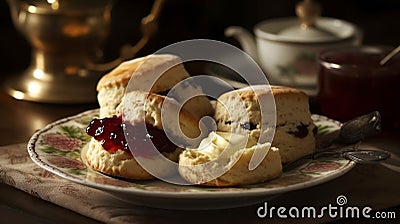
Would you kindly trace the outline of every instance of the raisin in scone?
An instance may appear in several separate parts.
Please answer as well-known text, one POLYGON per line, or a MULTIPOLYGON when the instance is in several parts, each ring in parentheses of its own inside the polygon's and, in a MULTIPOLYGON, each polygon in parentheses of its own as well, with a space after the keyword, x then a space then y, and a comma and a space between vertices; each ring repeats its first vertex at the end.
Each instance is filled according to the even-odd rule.
MULTIPOLYGON (((283 163, 288 163, 315 151, 316 144, 313 131, 314 127, 309 108, 309 98, 305 93, 297 89, 281 86, 271 86, 272 93, 275 101, 276 109, 276 125, 275 134, 273 139, 272 146, 279 148, 280 155, 283 163)), ((257 85, 257 86, 247 87, 226 93, 220 96, 216 102, 214 118, 217 123, 217 130, 238 133, 248 133, 256 138, 260 138, 261 116, 260 107, 258 99, 269 94, 270 94, 268 86, 257 85), (236 113, 235 110, 239 105, 244 105, 247 114, 240 113, 236 113), (243 119, 248 117, 248 122, 244 124, 243 119)), ((268 118, 262 121, 268 123, 268 118)))
MULTIPOLYGON (((177 162, 183 146, 197 146, 202 136, 199 127, 199 119, 195 116, 184 109, 181 109, 175 100, 161 95, 139 91, 133 91, 126 94, 124 99, 116 110, 116 116, 110 118, 94 119, 89 126, 87 130, 88 134, 93 136, 85 155, 85 159, 90 166, 96 170, 114 176, 132 179, 153 179, 154 177, 141 166, 133 156, 131 152, 137 152, 134 157, 138 156, 151 162, 154 157, 154 151, 151 147, 155 146, 158 151, 171 161, 177 162), (164 107, 178 115, 179 125, 173 126, 163 124, 162 111, 164 107), (169 140, 165 134, 167 131, 180 140, 181 145, 177 145, 169 140), (124 132, 128 138, 125 139, 124 132)), ((159 175, 167 176, 177 171, 167 169, 161 165, 154 167, 155 171, 159 175)), ((166 122, 169 122, 168 116, 166 122)))
MULTIPOLYGON (((177 56, 169 54, 162 54, 158 55, 151 55, 124 62, 100 79, 97 86, 98 96, 98 100, 100 107, 100 117, 110 117, 116 114, 116 108, 122 101, 125 92, 133 91, 137 90, 153 92, 163 95, 167 94, 169 90, 182 81, 190 77, 183 65, 181 59, 177 56), (130 84, 127 90, 128 82, 130 84)), ((203 96, 196 96, 187 101, 184 105, 185 109, 199 117, 213 114, 213 109, 207 97, 203 96)), ((200 91, 197 86, 190 86, 190 88, 200 91)), ((184 89, 180 94, 189 94, 184 89)))

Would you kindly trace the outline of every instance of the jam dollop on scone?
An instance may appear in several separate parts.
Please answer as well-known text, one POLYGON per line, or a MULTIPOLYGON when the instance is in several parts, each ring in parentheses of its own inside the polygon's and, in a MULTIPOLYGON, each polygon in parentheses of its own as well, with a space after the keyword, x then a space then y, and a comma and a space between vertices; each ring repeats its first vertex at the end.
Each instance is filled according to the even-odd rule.
MULTIPOLYGON (((168 159, 177 162, 179 154, 185 146, 197 145, 201 139, 201 133, 199 127, 200 117, 213 115, 213 109, 208 98, 201 95, 190 99, 180 109, 180 104, 174 99, 163 95, 180 82, 190 77, 182 64, 180 58, 174 55, 165 54, 161 55, 152 55, 125 62, 104 76, 99 82, 97 87, 100 110, 100 116, 92 121, 87 129, 87 133, 93 137, 90 142, 84 158, 90 166, 98 171, 114 176, 132 179, 153 179, 154 177, 142 167, 135 159, 131 152, 141 151, 134 155, 151 159, 153 150, 149 147, 154 147, 168 159), (179 117, 179 126, 171 127, 169 124, 166 130, 161 118, 162 107, 166 105, 171 110, 175 110, 179 117), (166 131, 174 133, 176 138, 180 139, 180 145, 173 144, 166 135, 166 131), (126 140, 125 135, 133 137, 126 140), (137 148, 146 150, 134 150, 137 148)), ((169 175, 170 171, 165 170, 165 175, 169 175)), ((155 168, 163 171, 163 166, 155 168)), ((200 88, 195 86, 189 86, 193 88, 200 88)), ((178 93, 173 95, 179 97, 178 93)))

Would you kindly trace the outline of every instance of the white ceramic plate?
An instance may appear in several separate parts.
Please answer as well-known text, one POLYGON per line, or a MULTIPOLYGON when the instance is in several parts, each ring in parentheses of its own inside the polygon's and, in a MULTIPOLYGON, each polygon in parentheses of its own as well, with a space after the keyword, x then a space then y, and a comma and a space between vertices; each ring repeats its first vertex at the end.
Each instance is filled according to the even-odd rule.
MULTIPOLYGON (((342 158, 320 158, 316 160, 308 161, 303 165, 283 174, 280 178, 263 183, 237 187, 228 187, 224 188, 193 186, 183 186, 166 183, 159 180, 147 181, 127 181, 107 176, 93 170, 84 163, 81 158, 81 151, 85 149, 85 145, 90 141, 90 136, 86 135, 85 130, 89 122, 98 114, 98 110, 91 110, 80 114, 59 120, 47 126, 33 135, 28 144, 28 149, 31 159, 41 167, 65 179, 84 185, 103 190, 122 200, 132 203, 151 207, 175 209, 212 209, 244 206, 264 201, 283 193, 317 185, 341 176, 354 167, 355 163, 342 158)), ((323 136, 336 130, 340 127, 340 123, 319 115, 313 115, 313 119, 318 128, 317 136, 323 136)))

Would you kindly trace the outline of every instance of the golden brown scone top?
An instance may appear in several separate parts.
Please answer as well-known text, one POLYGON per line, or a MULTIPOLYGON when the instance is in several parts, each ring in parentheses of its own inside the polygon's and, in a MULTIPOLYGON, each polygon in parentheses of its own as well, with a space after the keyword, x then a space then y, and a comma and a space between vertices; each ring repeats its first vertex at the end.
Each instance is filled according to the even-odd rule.
MULTIPOLYGON (((253 85, 255 86, 251 86, 236 90, 236 93, 231 92, 231 93, 230 92, 224 94, 239 94, 243 99, 251 98, 250 99, 257 96, 255 93, 259 94, 268 93, 269 89, 268 90, 268 85, 253 85)), ((298 89, 293 88, 285 86, 271 85, 270 84, 270 88, 274 96, 282 95, 290 93, 299 94, 304 95, 302 96, 309 97, 304 92, 298 89)))
POLYGON ((144 58, 140 58, 130 61, 124 62, 119 65, 114 69, 102 77, 99 81, 97 85, 97 91, 98 91, 102 88, 110 87, 119 83, 125 86, 127 85, 132 75, 136 70, 139 65, 144 61, 146 57, 142 57, 144 58))
POLYGON ((275 97, 276 96, 282 94, 292 93, 304 95, 302 96, 307 97, 309 96, 304 92, 298 89, 285 86, 280 86, 270 85, 271 89, 275 97))
POLYGON ((173 65, 181 62, 180 58, 177 56, 169 54, 161 54, 159 55, 150 55, 123 62, 121 64, 105 75, 100 79, 97 85, 97 91, 104 88, 121 85, 126 87, 134 73, 136 77, 137 76, 142 76, 147 71, 151 70, 156 69, 161 66, 165 66, 165 62, 173 65), (140 68, 141 72, 135 73, 140 66, 144 66, 140 68))

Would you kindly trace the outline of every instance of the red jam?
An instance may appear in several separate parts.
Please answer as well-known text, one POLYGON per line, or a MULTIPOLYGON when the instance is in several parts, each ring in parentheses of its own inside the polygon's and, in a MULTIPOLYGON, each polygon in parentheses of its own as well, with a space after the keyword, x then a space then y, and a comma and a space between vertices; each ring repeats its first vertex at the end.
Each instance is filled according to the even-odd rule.
POLYGON ((88 126, 86 130, 87 134, 93 137, 98 141, 100 141, 104 149, 111 153, 113 153, 120 149, 126 152, 131 152, 135 154, 135 156, 142 156, 147 157, 151 155, 153 144, 159 152, 172 152, 177 148, 168 138, 163 130, 158 129, 151 125, 142 123, 141 124, 133 125, 129 123, 124 123, 121 117, 114 116, 110 118, 97 119, 93 119, 88 126), (132 136, 126 142, 125 134, 128 136, 132 136), (134 147, 131 150, 128 146, 134 147))
POLYGON ((400 97, 399 85, 400 79, 400 56, 394 57, 383 66, 379 64, 381 59, 390 52, 391 48, 379 47, 364 47, 337 49, 333 51, 325 51, 320 55, 319 74, 319 85, 318 102, 322 113, 330 118, 345 122, 355 117, 377 110, 382 114, 382 118, 383 130, 400 130, 400 104, 396 103, 400 97))

